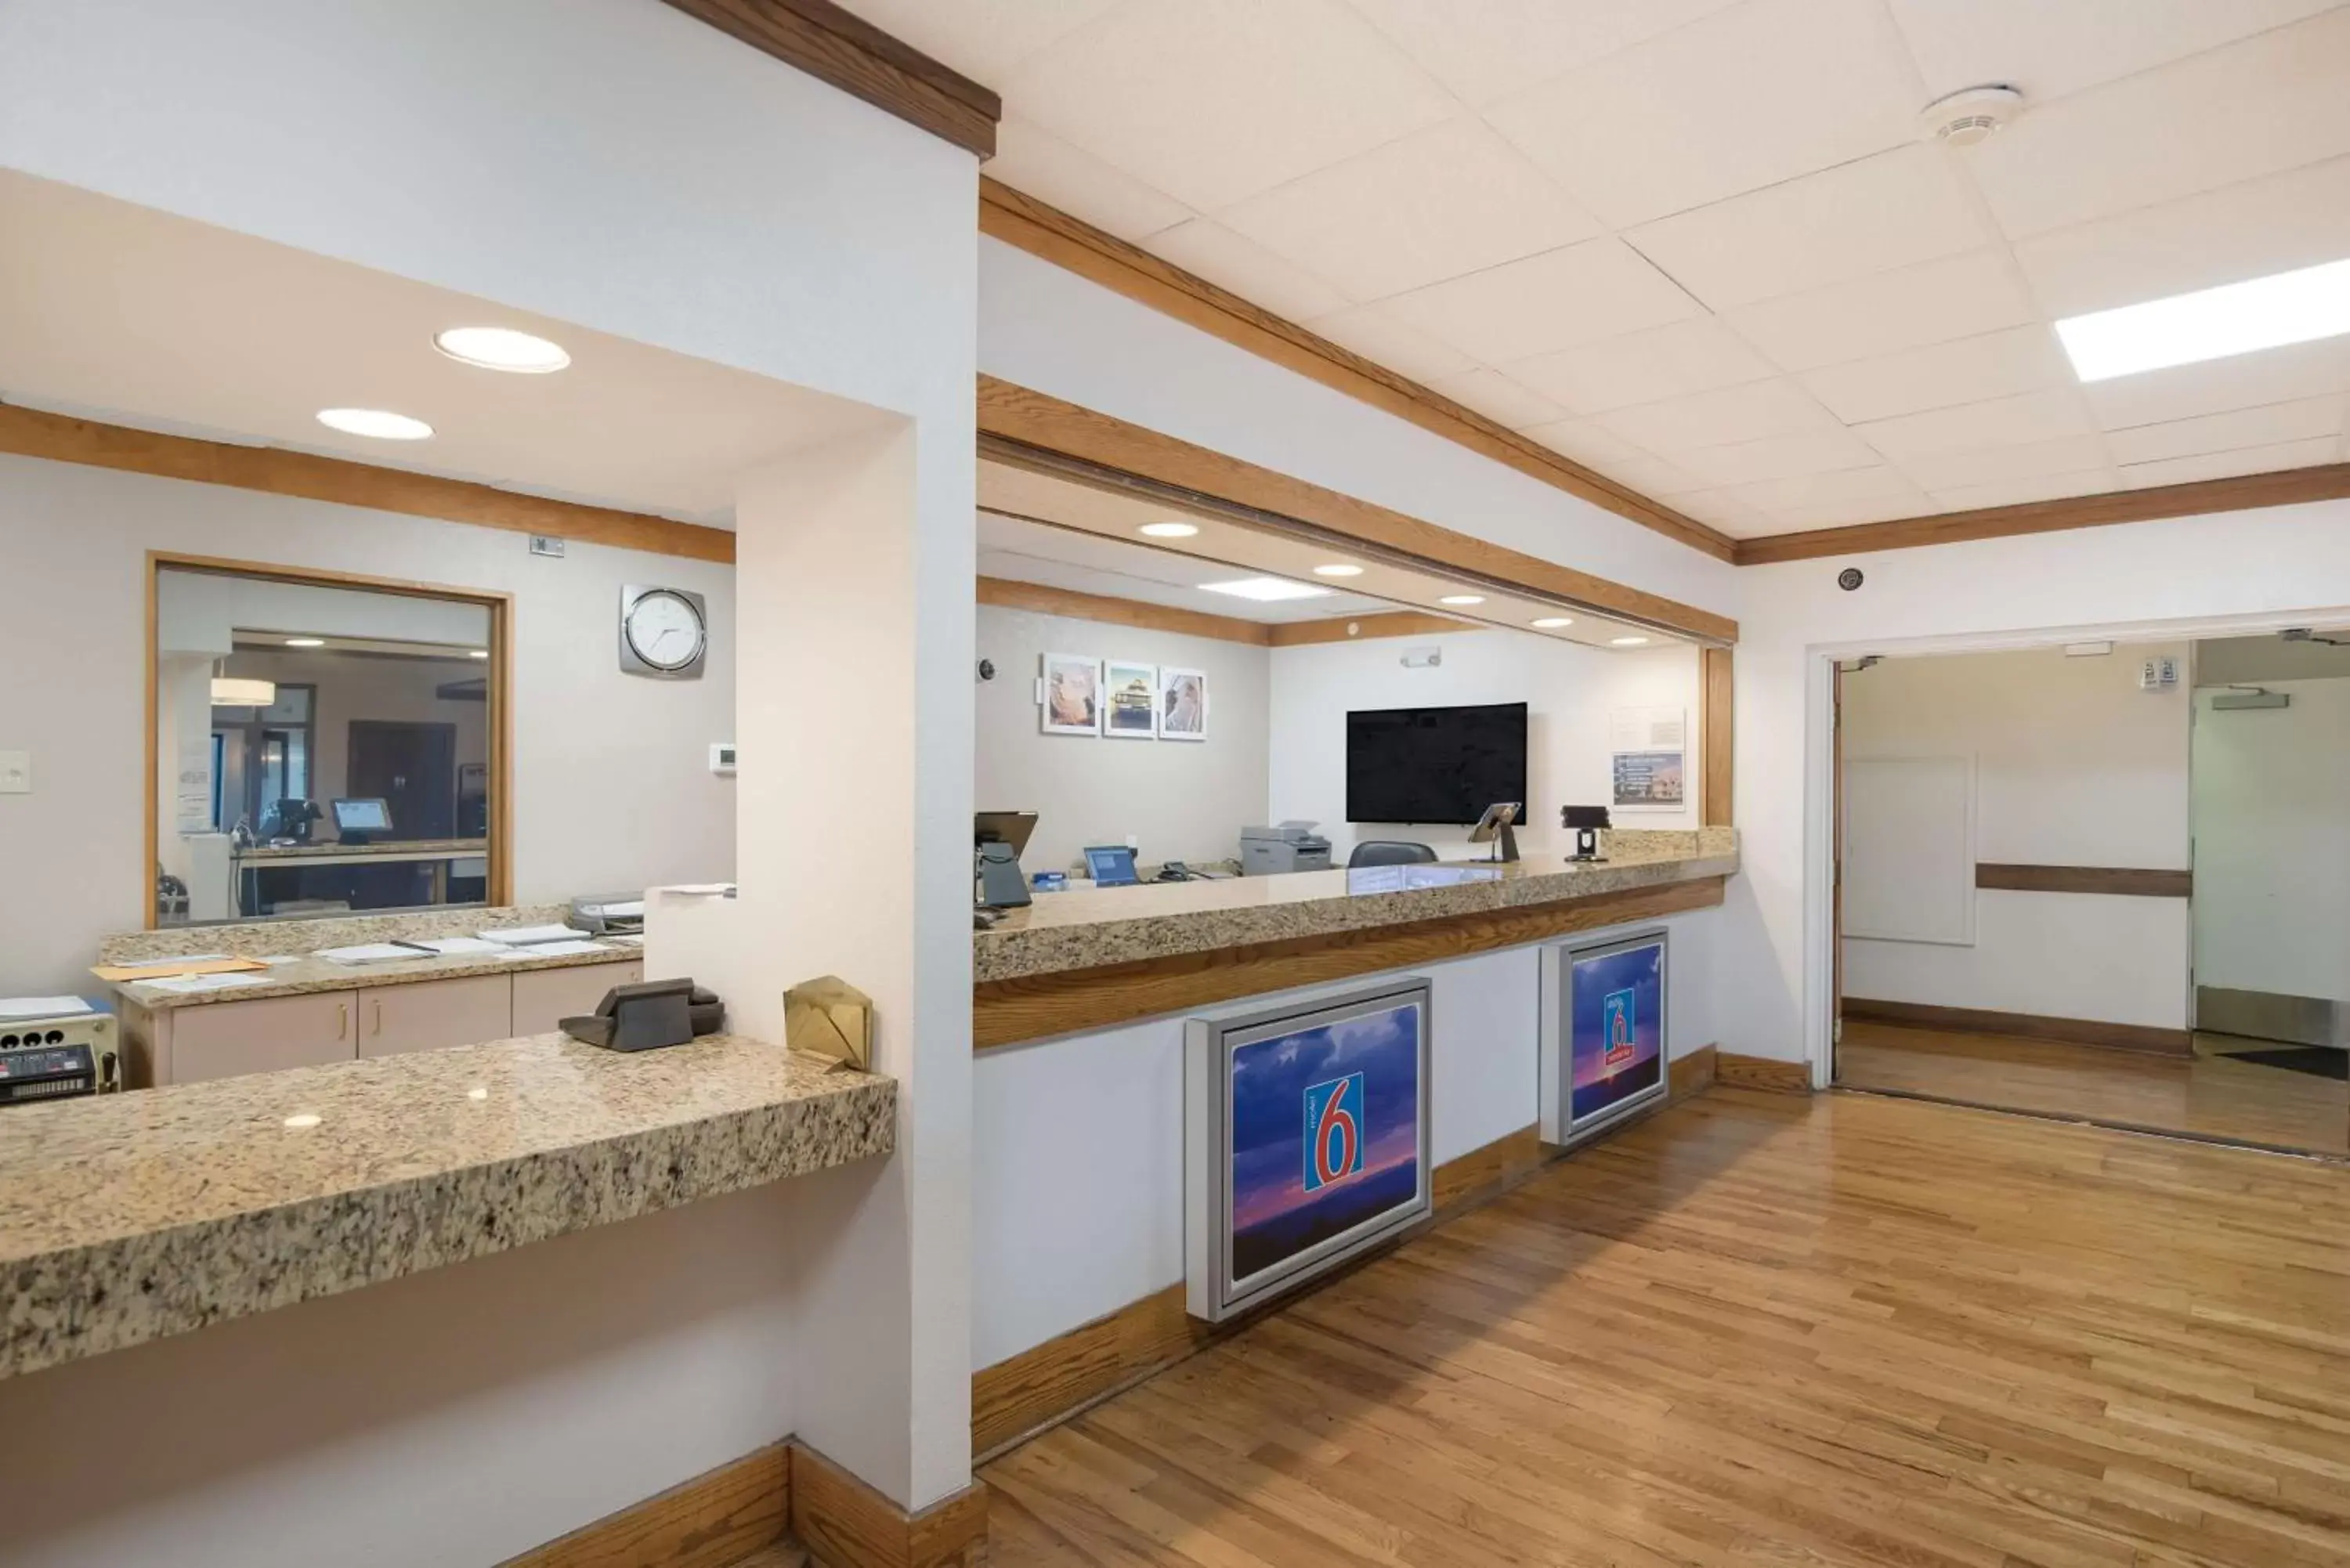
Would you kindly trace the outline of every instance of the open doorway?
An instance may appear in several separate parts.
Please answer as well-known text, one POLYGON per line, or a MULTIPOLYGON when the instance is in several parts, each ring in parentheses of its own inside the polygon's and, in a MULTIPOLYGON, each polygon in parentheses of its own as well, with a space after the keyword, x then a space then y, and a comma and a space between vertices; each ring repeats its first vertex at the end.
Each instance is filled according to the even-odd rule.
POLYGON ((2330 746, 2350 763, 2350 649, 2270 635, 2196 641, 2129 642, 1847 660, 1836 677, 1838 1085, 2294 1149, 2350 1154, 2350 1090, 2335 1015, 2350 1000, 2350 794, 2330 746))

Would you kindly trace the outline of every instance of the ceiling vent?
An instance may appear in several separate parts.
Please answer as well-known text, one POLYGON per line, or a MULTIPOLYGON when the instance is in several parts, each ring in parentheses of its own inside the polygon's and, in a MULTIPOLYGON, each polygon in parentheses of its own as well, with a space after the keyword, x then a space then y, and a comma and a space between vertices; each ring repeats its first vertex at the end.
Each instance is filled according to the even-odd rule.
POLYGON ((1960 90, 1936 100, 1918 113, 1918 132, 1919 140, 1958 147, 1975 146, 2012 121, 2022 108, 2022 96, 2018 90, 2007 86, 1981 86, 1960 90))

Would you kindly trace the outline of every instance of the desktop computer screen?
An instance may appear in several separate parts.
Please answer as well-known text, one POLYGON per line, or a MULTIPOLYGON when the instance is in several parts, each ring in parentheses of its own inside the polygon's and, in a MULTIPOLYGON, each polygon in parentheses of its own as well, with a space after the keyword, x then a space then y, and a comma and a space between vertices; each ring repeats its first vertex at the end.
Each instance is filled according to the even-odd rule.
POLYGON ((331 812, 338 833, 388 833, 392 829, 387 802, 380 798, 348 798, 331 801, 331 812))
POLYGON ((1083 851, 1092 880, 1098 887, 1135 885, 1138 881, 1133 848, 1123 846, 1088 846, 1083 851))

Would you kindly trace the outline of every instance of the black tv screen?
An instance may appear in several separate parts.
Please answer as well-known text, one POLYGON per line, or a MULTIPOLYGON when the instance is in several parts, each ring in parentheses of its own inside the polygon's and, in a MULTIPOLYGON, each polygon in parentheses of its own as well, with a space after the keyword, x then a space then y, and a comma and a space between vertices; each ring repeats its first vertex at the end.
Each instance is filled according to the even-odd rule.
MULTIPOLYGON (((1474 824, 1487 805, 1499 801, 1527 802, 1526 742, 1528 707, 1522 703, 1350 711, 1347 716, 1347 819, 1351 823, 1474 824)), ((1531 816, 1531 802, 1519 820, 1531 816)))

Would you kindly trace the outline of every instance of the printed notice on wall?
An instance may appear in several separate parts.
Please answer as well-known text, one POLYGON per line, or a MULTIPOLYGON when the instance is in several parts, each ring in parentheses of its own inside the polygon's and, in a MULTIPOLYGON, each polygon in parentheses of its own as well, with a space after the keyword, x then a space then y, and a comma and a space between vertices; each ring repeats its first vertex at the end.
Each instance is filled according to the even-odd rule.
POLYGON ((182 747, 174 786, 176 831, 184 834, 204 834, 213 830, 211 757, 208 742, 202 747, 182 747))
POLYGON ((1614 811, 1680 811, 1685 804, 1686 710, 1676 706, 1615 709, 1609 717, 1614 811))

